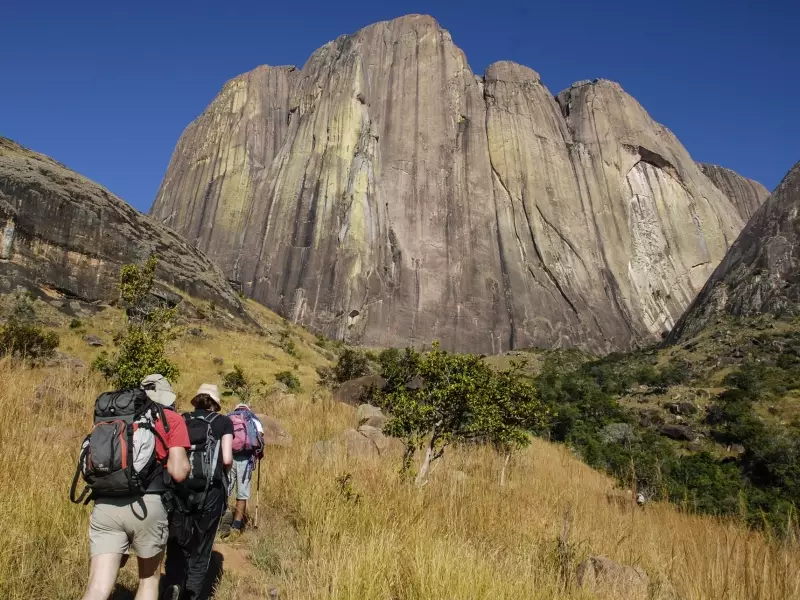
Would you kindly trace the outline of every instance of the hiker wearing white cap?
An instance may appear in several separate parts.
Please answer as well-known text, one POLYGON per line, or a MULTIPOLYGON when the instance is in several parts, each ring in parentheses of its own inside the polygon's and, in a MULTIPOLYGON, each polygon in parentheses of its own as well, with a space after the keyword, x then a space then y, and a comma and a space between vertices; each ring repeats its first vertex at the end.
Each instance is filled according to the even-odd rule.
POLYGON ((231 491, 235 484, 236 492, 236 502, 233 521, 230 529, 222 535, 227 536, 233 533, 240 534, 243 529, 247 503, 250 498, 251 480, 256 460, 262 459, 264 446, 263 427, 261 423, 246 403, 238 403, 229 416, 233 424, 233 464, 230 483, 231 491))
MULTIPOLYGON (((162 375, 149 375, 140 388, 103 393, 95 402, 95 427, 82 446, 79 468, 95 502, 90 521, 90 548, 91 558, 89 582, 83 600, 107 600, 113 589, 123 557, 133 549, 138 562, 139 582, 136 600, 158 600, 161 564, 167 542, 168 514, 164 499, 170 479, 178 483, 188 475, 189 467, 186 452, 190 445, 186 424, 177 413, 164 409, 175 403, 175 395, 168 381, 162 375), (126 443, 133 461, 120 457, 119 446, 126 443), (103 465, 105 469, 96 470, 95 465, 103 465), (113 430, 118 437, 107 434, 113 430), (121 422, 128 424, 119 429, 121 422)), ((76 473, 71 496, 78 478, 76 473)), ((86 491, 74 501, 81 501, 86 491)))
POLYGON ((163 597, 169 600, 197 600, 205 586, 213 544, 221 517, 225 511, 227 503, 228 474, 232 465, 233 424, 227 416, 219 414, 221 407, 219 391, 216 385, 203 383, 191 402, 196 410, 183 414, 191 444, 189 455, 190 472, 184 483, 175 490, 176 500, 170 519, 169 536, 165 569, 165 593, 163 597))

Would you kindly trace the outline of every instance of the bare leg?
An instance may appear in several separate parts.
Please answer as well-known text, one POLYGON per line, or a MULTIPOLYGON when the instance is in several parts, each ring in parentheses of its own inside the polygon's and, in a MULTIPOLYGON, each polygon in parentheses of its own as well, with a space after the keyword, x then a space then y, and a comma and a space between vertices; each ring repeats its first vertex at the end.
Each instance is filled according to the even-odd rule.
POLYGON ((122 554, 111 553, 97 555, 91 558, 89 582, 83 600, 107 600, 111 593, 115 584, 120 565, 122 554))
POLYGON ((234 521, 242 522, 246 511, 246 507, 247 501, 245 500, 237 500, 235 506, 234 521))
POLYGON ((137 557, 139 577, 139 584, 135 600, 158 600, 159 588, 159 582, 161 571, 160 566, 164 555, 163 551, 153 557, 149 558, 137 557))

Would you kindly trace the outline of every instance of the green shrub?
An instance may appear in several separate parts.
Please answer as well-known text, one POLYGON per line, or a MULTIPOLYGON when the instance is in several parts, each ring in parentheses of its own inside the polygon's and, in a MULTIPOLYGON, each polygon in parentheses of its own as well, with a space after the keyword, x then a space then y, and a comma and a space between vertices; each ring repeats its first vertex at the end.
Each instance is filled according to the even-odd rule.
POLYGON ((79 329, 83 327, 83 324, 80 319, 74 318, 70 321, 69 325, 69 329, 79 329))
POLYGON ((227 396, 231 395, 235 395, 239 397, 241 401, 247 403, 249 401, 254 389, 254 386, 250 378, 246 376, 242 368, 238 365, 234 363, 233 370, 227 373, 223 377, 223 394, 227 396))
POLYGON ((369 374, 369 367, 368 360, 364 354, 353 349, 347 348, 341 354, 334 369, 335 378, 337 382, 341 383, 369 374))
POLYGON ((409 347, 402 360, 393 351, 383 354, 383 363, 394 369, 384 389, 374 394, 375 401, 391 415, 383 429, 384 433, 402 439, 406 448, 402 468, 403 473, 409 471, 416 451, 424 448, 425 455, 416 478, 417 486, 425 483, 431 464, 442 456, 447 446, 453 443, 477 442, 490 443, 505 454, 530 442, 527 431, 541 427, 545 420, 547 410, 538 399, 530 382, 520 376, 516 366, 510 370, 497 372, 476 356, 447 353, 434 344, 433 349, 423 357, 409 347), (423 385, 408 386, 409 377, 422 379, 423 385), (400 375, 400 363, 407 369, 400 375))
POLYGON ((165 344, 174 337, 171 328, 176 311, 163 305, 150 294, 154 280, 157 258, 151 255, 142 269, 132 264, 123 266, 120 272, 119 288, 121 299, 126 309, 126 330, 115 338, 118 348, 113 357, 104 351, 93 363, 93 367, 118 389, 138 386, 143 378, 149 374, 160 373, 172 383, 178 378, 179 371, 176 365, 165 357, 165 344))
POLYGON ((24 359, 36 359, 52 357, 59 344, 59 336, 54 332, 45 332, 41 327, 31 323, 23 323, 10 318, 5 326, 0 327, 0 356, 8 355, 24 359))
POLYGON ((300 389, 300 382, 297 376, 296 376, 290 371, 283 371, 276 374, 275 377, 276 381, 280 382, 287 386, 290 391, 296 391, 300 389))
POLYGON ((9 355, 16 358, 36 360, 53 356, 59 344, 59 336, 54 332, 47 332, 35 322, 36 317, 30 294, 23 294, 17 296, 6 325, 0 327, 0 356, 9 355))

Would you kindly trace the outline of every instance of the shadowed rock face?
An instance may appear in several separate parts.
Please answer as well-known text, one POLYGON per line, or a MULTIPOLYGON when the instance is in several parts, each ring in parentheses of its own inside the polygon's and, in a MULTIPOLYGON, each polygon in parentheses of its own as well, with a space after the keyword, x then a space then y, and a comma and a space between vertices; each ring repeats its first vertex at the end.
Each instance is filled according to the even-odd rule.
POLYGON ((691 306, 667 338, 668 343, 676 343, 695 334, 719 315, 745 316, 763 313, 771 313, 778 316, 800 316, 800 218, 800 161, 789 172, 780 184, 755 213, 691 306))
POLYGON ((760 183, 744 177, 729 169, 720 166, 704 163, 697 163, 705 175, 711 179, 716 187, 722 191, 733 203, 744 221, 748 221, 769 195, 769 191, 760 183))
POLYGON ((476 77, 449 35, 429 16, 410 16, 374 25, 324 45, 299 69, 263 67, 233 80, 181 137, 152 210, 153 216, 186 235, 243 285, 245 292, 296 322, 349 342, 391 347, 440 340, 447 348, 494 353, 520 346, 581 347, 599 351, 627 348, 669 330, 718 263, 743 225, 730 200, 704 175, 670 131, 651 120, 644 109, 614 82, 582 82, 554 97, 530 68, 505 61, 491 65, 482 77, 476 77))
POLYGON ((20 285, 27 287, 47 287, 81 299, 110 301, 118 299, 117 285, 119 270, 124 263, 143 262, 153 251, 159 258, 157 278, 194 296, 210 300, 236 314, 243 310, 238 298, 220 270, 201 253, 168 228, 141 214, 100 186, 48 157, 25 148, 8 139, 0 137, 0 290, 9 291, 20 285))

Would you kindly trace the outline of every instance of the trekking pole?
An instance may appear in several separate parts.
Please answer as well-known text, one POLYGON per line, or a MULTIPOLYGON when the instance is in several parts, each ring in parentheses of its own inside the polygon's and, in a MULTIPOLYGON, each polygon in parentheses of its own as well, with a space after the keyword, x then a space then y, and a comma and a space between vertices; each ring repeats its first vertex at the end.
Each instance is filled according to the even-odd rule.
POLYGON ((258 464, 257 471, 258 469, 257 478, 256 501, 254 528, 258 530, 258 516, 259 502, 260 480, 260 471, 261 459, 258 459, 258 464))

